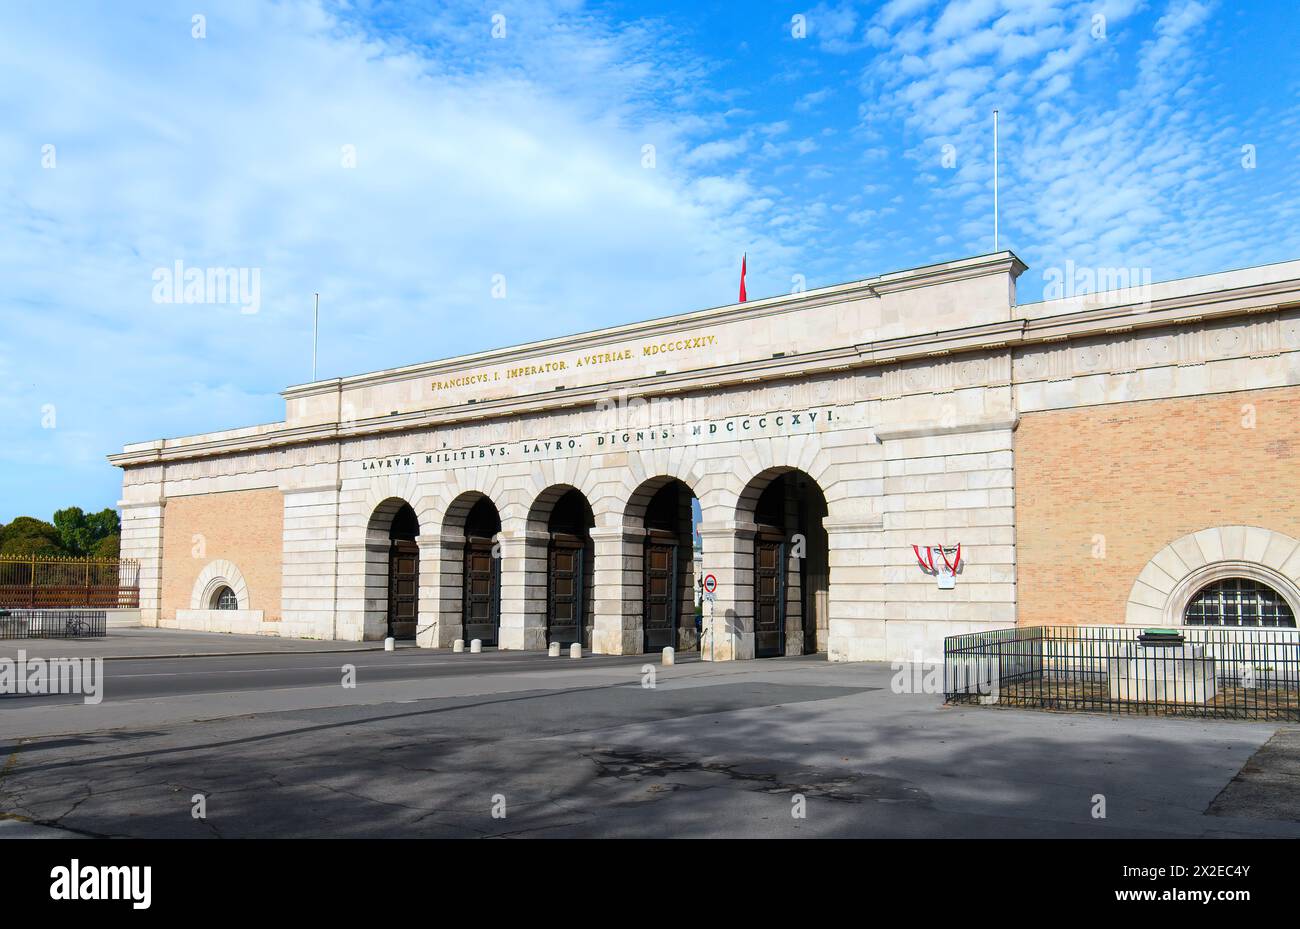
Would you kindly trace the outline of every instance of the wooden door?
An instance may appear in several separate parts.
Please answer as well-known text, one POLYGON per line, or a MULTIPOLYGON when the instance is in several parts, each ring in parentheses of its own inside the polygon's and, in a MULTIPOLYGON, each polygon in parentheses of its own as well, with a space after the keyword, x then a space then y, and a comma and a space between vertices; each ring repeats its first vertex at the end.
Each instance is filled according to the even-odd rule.
POLYGON ((419 556, 418 545, 412 541, 395 540, 391 542, 389 566, 388 635, 398 639, 413 639, 416 634, 418 615, 418 574, 419 556))
POLYGON ((676 647, 676 630, 680 600, 677 579, 677 542, 650 537, 646 539, 643 568, 643 623, 644 649, 647 653, 660 651, 666 647, 676 647))
POLYGON ((559 642, 562 647, 581 642, 584 608, 583 541, 565 536, 554 536, 549 546, 547 643, 559 642))
POLYGON ((463 638, 467 643, 478 638, 484 646, 496 646, 498 641, 500 589, 499 559, 493 557, 491 540, 474 540, 467 541, 465 548, 463 605, 463 638))
POLYGON ((786 613, 785 602, 785 544, 780 538, 760 535, 755 541, 754 604, 755 657, 772 657, 784 654, 784 640, 786 613))

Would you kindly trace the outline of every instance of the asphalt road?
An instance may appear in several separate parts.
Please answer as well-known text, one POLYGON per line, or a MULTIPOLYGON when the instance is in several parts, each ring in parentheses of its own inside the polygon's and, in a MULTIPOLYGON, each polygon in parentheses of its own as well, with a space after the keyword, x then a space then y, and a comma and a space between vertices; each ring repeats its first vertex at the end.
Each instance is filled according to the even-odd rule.
POLYGON ((1088 716, 976 707, 946 708, 937 694, 895 692, 889 665, 829 663, 813 658, 711 664, 690 659, 645 677, 645 657, 567 659, 515 653, 473 655, 401 651, 344 655, 277 655, 106 662, 106 700, 95 707, 51 697, 9 697, 0 702, 0 836, 41 835, 211 837, 300 836, 522 837, 527 836, 1300 836, 1294 811, 1252 801, 1243 791, 1279 789, 1263 760, 1287 749, 1274 724, 1088 716), (356 665, 356 688, 340 686, 344 663, 356 665), (1095 816, 1097 795, 1105 796, 1105 817, 1095 816))
MULTIPOLYGON (((368 651, 351 654, 314 654, 310 653, 192 658, 119 659, 103 663, 103 698, 109 702, 201 694, 249 693, 275 689, 342 686, 345 668, 351 668, 358 686, 382 682, 421 681, 433 678, 479 677, 500 673, 551 672, 576 659, 551 658, 539 653, 499 652, 488 650, 476 655, 404 647, 394 652, 368 651)), ((36 695, 0 694, 0 709, 83 704, 80 694, 36 695)), ((587 656, 580 660, 585 668, 633 666, 639 668, 647 662, 646 656, 587 656)), ((698 659, 684 655, 677 660, 684 664, 698 659)))

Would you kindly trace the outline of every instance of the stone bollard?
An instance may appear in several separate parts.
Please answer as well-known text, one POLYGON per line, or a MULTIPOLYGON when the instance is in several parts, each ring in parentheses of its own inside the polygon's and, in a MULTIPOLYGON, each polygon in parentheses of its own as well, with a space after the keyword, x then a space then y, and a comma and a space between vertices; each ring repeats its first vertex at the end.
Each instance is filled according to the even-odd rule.
POLYGON ((662 665, 667 666, 673 666, 675 663, 675 652, 672 646, 668 647, 665 647, 662 652, 662 665))
POLYGON ((460 653, 464 652, 465 645, 464 640, 459 638, 454 640, 452 648, 454 653, 460 653))
POLYGON ((559 657, 561 653, 561 645, 557 642, 553 642, 549 644, 548 651, 548 657, 559 657))
POLYGON ((479 654, 482 650, 482 643, 481 639, 473 639, 470 644, 470 652, 473 654, 479 654))
POLYGON ((570 658, 582 658, 582 648, 581 644, 576 642, 570 645, 570 658))
POLYGON ((390 636, 385 638, 384 643, 384 651, 395 651, 395 638, 390 636))

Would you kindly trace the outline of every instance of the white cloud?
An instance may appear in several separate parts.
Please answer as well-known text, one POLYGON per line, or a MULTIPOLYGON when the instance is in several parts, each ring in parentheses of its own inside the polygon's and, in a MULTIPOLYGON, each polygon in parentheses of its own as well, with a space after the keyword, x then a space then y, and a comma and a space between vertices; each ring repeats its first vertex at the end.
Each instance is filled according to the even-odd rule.
POLYGON ((820 3, 809 12, 808 18, 810 34, 819 40, 821 50, 836 54, 842 54, 852 51, 861 45, 857 34, 859 30, 859 13, 850 2, 834 4, 820 3))
POLYGON ((747 134, 732 139, 724 140, 716 140, 704 143, 690 150, 681 160, 684 165, 695 166, 708 164, 734 157, 746 151, 750 142, 747 134))
POLYGON ((126 442, 274 420, 283 416, 278 390, 310 379, 311 294, 322 292, 321 377, 372 370, 723 302, 734 286, 734 255, 745 248, 765 256, 752 275, 753 292, 783 285, 797 249, 760 231, 776 204, 739 176, 696 177, 688 167, 724 157, 736 139, 698 139, 727 120, 681 112, 671 103, 693 75, 693 56, 676 53, 670 38, 642 24, 616 32, 588 15, 568 21, 562 4, 507 10, 513 44, 493 45, 483 11, 471 4, 416 24, 423 42, 384 33, 308 2, 224 5, 208 13, 206 40, 191 39, 189 7, 115 14, 110 21, 57 5, 0 11, 0 51, 8 74, 0 93, 7 126, 0 147, 8 187, 0 206, 0 273, 8 338, 0 346, 0 370, 10 375, 0 418, 11 460, 52 463, 41 488, 4 471, 0 521, 24 511, 46 516, 78 487, 97 507, 117 498, 118 473, 101 459, 126 442), (251 316, 229 306, 152 303, 152 271, 179 260, 191 265, 260 268, 261 312, 251 316), (41 168, 41 145, 57 145, 57 168, 41 168), (506 276, 508 300, 491 299, 494 274, 506 276), (58 428, 40 429, 41 409, 57 407, 58 428), (347 145, 355 146, 356 168, 341 166, 347 145), (646 145, 656 148, 656 166, 644 167, 646 145))
POLYGON ((828 87, 807 93, 798 98, 793 105, 795 110, 799 112, 806 112, 810 111, 831 97, 834 91, 828 87))
POLYGON ((1207 97, 1205 31, 1216 5, 1192 0, 1164 0, 1146 29, 1134 16, 1142 7, 1136 0, 969 0, 947 5, 935 19, 925 5, 890 4, 877 15, 869 28, 880 54, 864 74, 865 118, 873 127, 899 123, 922 141, 907 152, 921 177, 934 168, 941 144, 951 143, 959 155, 956 170, 940 172, 932 195, 949 204, 941 237, 957 242, 961 254, 991 248, 991 112, 996 106, 1002 114, 1002 247, 1013 246, 1038 269, 1072 258, 1076 263, 1151 267, 1156 279, 1293 256, 1300 238, 1293 226, 1280 234, 1257 222, 1223 222, 1226 203, 1265 203, 1261 186, 1237 162, 1241 133, 1226 131, 1236 121, 1230 103, 1207 97), (1107 36, 1100 40, 1091 33, 1093 15, 1105 15, 1107 36))

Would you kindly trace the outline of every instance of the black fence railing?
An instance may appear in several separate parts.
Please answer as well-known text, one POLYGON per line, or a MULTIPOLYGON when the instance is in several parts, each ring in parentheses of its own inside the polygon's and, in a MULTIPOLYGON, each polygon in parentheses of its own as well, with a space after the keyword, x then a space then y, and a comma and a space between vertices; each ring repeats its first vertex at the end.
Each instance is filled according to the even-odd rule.
POLYGON ((1048 626, 1015 628, 945 638, 945 702, 970 703, 1077 711, 1270 720, 1300 720, 1300 630, 1277 628, 1205 627, 1156 630, 1122 627, 1048 626))
POLYGON ((15 609, 11 610, 0 609, 0 639, 101 637, 107 634, 107 613, 102 610, 57 609, 41 610, 15 609))

